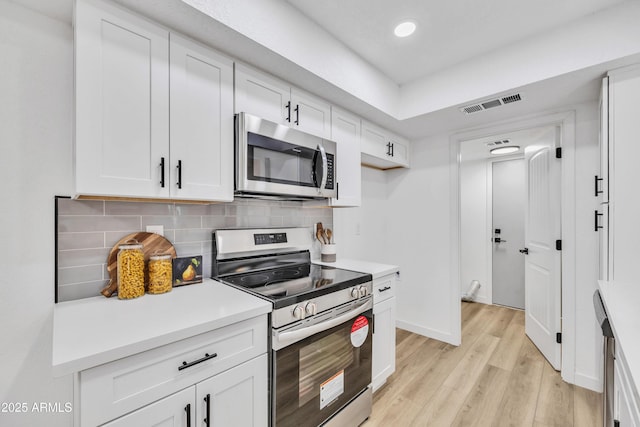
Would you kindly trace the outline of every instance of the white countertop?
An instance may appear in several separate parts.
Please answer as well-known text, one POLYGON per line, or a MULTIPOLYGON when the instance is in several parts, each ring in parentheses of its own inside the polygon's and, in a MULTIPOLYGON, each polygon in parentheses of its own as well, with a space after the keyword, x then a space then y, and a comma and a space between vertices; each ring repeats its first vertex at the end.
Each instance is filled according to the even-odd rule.
POLYGON ((372 274, 373 278, 374 279, 398 272, 399 268, 398 266, 358 260, 337 258, 336 262, 323 262, 319 260, 311 261, 315 264, 335 267, 338 268, 372 274))
POLYGON ((616 357, 621 359, 629 375, 632 389, 636 402, 640 403, 640 396, 638 392, 638 384, 640 384, 640 340, 638 340, 638 334, 640 330, 640 312, 638 308, 640 303, 640 283, 609 281, 598 281, 600 292, 616 341, 616 357))
POLYGON ((147 295, 131 300, 118 300, 116 296, 108 299, 103 296, 55 304, 53 320, 53 353, 52 360, 54 376, 61 376, 79 371, 225 326, 270 312, 273 306, 267 301, 210 279, 206 279, 201 283, 174 288, 170 293, 158 295, 147 295))

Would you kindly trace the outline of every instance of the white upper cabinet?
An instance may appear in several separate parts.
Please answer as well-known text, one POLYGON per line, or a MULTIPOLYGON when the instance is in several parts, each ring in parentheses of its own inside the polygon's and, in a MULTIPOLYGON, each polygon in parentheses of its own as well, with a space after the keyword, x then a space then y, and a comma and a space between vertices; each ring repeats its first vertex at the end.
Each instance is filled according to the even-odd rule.
POLYGON ((402 167, 409 167, 410 157, 410 142, 384 129, 362 120, 362 164, 372 166, 381 169, 388 169, 402 167))
POLYGON ((162 157, 168 162, 169 152, 169 95, 168 91, 169 71, 168 32, 113 6, 95 1, 80 1, 76 3, 75 30, 76 126, 75 144, 76 192, 85 195, 169 197, 169 188, 160 186, 162 157))
POLYGON ((233 134, 232 61, 181 37, 171 34, 171 47, 169 32, 112 4, 96 0, 83 0, 76 3, 75 28, 76 127, 75 148, 76 194, 81 195, 115 197, 166 198, 223 201, 233 200, 233 134))
POLYGON ((236 64, 235 73, 235 113, 244 112, 315 135, 325 138, 329 138, 331 134, 331 109, 329 104, 314 96, 292 87, 285 83, 272 77, 254 70, 246 66, 236 64))
POLYGON ((338 197, 331 200, 331 206, 361 206, 361 141, 361 122, 360 118, 338 109, 332 106, 331 117, 331 139, 337 143, 337 176, 336 180, 338 188, 338 197))
POLYGON ((170 123, 171 195, 181 199, 199 199, 233 200, 233 65, 231 60, 184 38, 171 33, 170 56, 170 123))

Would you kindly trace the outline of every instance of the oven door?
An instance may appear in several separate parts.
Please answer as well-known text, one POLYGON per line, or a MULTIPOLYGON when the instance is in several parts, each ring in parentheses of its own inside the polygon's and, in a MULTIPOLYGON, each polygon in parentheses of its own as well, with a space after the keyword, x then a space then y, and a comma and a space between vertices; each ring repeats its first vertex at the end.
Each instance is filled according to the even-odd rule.
POLYGON ((334 188, 335 154, 335 143, 241 112, 237 117, 238 126, 237 135, 237 168, 236 191, 241 193, 287 195, 311 198, 337 197, 337 192, 334 188))
POLYGON ((272 416, 275 426, 316 426, 327 420, 368 387, 371 382, 373 316, 371 299, 364 304, 360 301, 346 305, 333 314, 331 318, 312 325, 287 331, 278 331, 274 333, 274 348, 289 340, 288 334, 294 334, 296 339, 306 334, 303 329, 310 328, 312 334, 273 352, 274 399, 272 416))

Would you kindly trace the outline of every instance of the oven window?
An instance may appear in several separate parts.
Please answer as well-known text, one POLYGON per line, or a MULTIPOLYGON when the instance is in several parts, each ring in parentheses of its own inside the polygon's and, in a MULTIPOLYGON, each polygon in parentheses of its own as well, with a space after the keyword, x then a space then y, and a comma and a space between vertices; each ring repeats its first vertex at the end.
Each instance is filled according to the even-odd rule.
MULTIPOLYGON (((340 375, 354 362, 354 354, 347 329, 327 336, 300 349, 299 356, 299 406, 303 406, 311 400, 317 397, 316 392, 321 389, 321 385, 333 381, 337 382, 341 381, 340 375)), ((337 389, 334 393, 338 393, 337 389)))
POLYGON ((361 392, 371 383, 372 320, 372 311, 370 310, 357 318, 364 317, 369 325, 365 334, 353 333, 355 319, 349 320, 331 329, 322 332, 274 352, 274 382, 275 386, 274 419, 277 426, 319 425, 361 392))
POLYGON ((316 150, 291 144, 261 135, 248 132, 248 157, 247 161, 248 169, 247 174, 249 179, 300 186, 317 187, 316 169, 317 159, 317 154, 316 150))

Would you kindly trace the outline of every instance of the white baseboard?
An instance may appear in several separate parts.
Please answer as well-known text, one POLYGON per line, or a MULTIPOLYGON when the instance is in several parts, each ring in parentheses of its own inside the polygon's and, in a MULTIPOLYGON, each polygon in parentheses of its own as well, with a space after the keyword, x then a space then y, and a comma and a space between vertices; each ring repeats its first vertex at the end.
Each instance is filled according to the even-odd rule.
POLYGON ((451 333, 441 331, 423 327, 422 326, 400 320, 396 320, 396 327, 402 329, 421 335, 451 344, 457 346, 461 343, 453 341, 455 340, 451 333))

